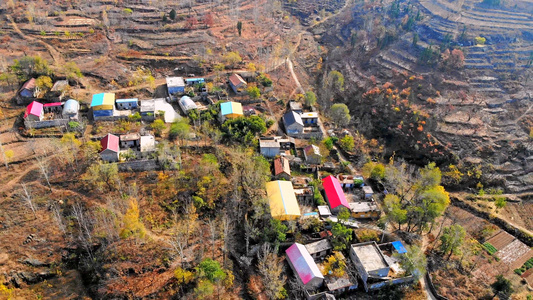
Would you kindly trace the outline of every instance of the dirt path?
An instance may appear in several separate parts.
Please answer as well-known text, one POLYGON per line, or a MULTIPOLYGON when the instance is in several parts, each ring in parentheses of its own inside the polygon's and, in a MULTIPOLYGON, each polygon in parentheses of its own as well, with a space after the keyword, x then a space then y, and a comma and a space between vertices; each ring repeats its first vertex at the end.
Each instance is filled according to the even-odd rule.
POLYGON ((315 27, 336 16, 346 9, 350 4, 353 4, 353 0, 347 0, 344 5, 338 12, 327 17, 321 20, 314 24, 309 27, 310 29, 315 27))
POLYGON ((26 40, 35 42, 40 44, 44 46, 50 53, 54 61, 54 64, 59 67, 63 65, 64 64, 64 60, 60 52, 59 51, 49 44, 39 39, 25 35, 19 28, 12 18, 11 15, 6 15, 6 17, 17 34, 19 34, 22 38, 26 40))
POLYGON ((301 94, 305 94, 305 92, 296 75, 294 71, 293 64, 290 58, 286 58, 286 62, 288 65, 291 75, 297 86, 297 88, 300 92, 301 94))

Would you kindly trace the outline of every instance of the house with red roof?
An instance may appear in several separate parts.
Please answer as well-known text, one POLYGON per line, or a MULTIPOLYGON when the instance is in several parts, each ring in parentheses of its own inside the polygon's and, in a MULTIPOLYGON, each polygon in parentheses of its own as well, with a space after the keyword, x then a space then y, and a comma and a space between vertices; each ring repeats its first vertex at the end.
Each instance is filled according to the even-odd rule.
POLYGON ((24 83, 19 91, 19 95, 24 98, 32 98, 34 97, 34 93, 36 86, 36 79, 34 78, 32 78, 30 79, 24 83))
POLYGON ((120 141, 118 136, 111 134, 107 134, 105 137, 100 140, 101 148, 100 155, 102 159, 102 160, 110 162, 115 162, 119 160, 119 147, 120 141))
POLYGON ((247 85, 246 81, 239 75, 237 74, 232 74, 229 78, 229 82, 231 87, 236 94, 242 93, 246 89, 247 85))
POLYGON ((40 121, 43 119, 44 115, 43 104, 39 103, 40 102, 33 101, 28 105, 25 113, 24 116, 25 121, 40 121))
POLYGON ((324 276, 320 271, 317 265, 305 246, 299 243, 295 243, 285 251, 286 253, 289 264, 296 276, 298 281, 305 289, 310 290, 317 289, 323 284, 324 280, 324 276))
POLYGON ((324 188, 326 199, 330 207, 331 212, 337 213, 341 207, 346 207, 349 211, 350 207, 342 188, 338 179, 331 175, 330 175, 325 178, 321 180, 324 188))
POLYGON ((273 165, 274 163, 274 177, 279 180, 280 179, 290 180, 291 176, 291 172, 289 162, 285 157, 279 157, 274 160, 273 165))

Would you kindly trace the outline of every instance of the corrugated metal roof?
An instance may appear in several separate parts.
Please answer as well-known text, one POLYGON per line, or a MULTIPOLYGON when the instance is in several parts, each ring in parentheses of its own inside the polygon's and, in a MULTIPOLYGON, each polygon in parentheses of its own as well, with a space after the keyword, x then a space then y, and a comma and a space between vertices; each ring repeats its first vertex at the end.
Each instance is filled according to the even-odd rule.
POLYGON ((234 86, 238 86, 240 84, 246 84, 246 82, 240 75, 236 74, 232 74, 229 78, 230 83, 234 86))
POLYGON ((287 257, 290 261, 296 272, 298 276, 304 285, 311 281, 312 279, 317 278, 324 278, 318 267, 304 245, 296 243, 289 247, 286 251, 287 257))
POLYGON ((267 195, 269 200, 270 209, 272 217, 283 220, 295 219, 301 216, 300 210, 293 188, 292 183, 288 181, 271 181, 266 184, 267 195))
POLYGON ((293 111, 290 111, 286 113, 283 118, 285 125, 289 126, 295 123, 299 124, 302 126, 304 126, 301 116, 293 111))
POLYGON ((119 137, 112 134, 107 134, 105 137, 100 140, 101 145, 102 147, 101 152, 108 149, 117 152, 119 152, 119 137))
POLYGON ((92 99, 91 106, 91 107, 104 106, 109 106, 109 105, 113 106, 115 102, 115 94, 113 93, 101 93, 97 94, 94 94, 92 99))
POLYGON ((25 118, 30 115, 39 116, 37 117, 41 116, 41 114, 43 110, 44 105, 38 102, 34 101, 27 106, 27 108, 24 117, 25 118))
POLYGON ((274 175, 276 176, 284 172, 290 176, 291 173, 289 164, 288 160, 282 157, 280 157, 274 160, 274 175))
POLYGON ((60 106, 63 104, 60 102, 55 102, 53 103, 48 103, 43 105, 43 107, 51 107, 56 106, 60 106))
POLYGON ((118 99, 114 102, 119 103, 129 103, 133 102, 137 103, 138 102, 138 98, 131 98, 129 99, 118 99))
POLYGON ((322 183, 331 209, 334 209, 342 205, 349 209, 350 208, 343 191, 341 186, 338 180, 334 176, 330 175, 323 179, 322 178, 322 183))
POLYGON ((231 102, 226 102, 221 104, 221 113, 224 117, 226 115, 235 114, 242 115, 243 113, 242 107, 241 103, 235 102, 229 101, 231 102))
POLYGON ((34 78, 32 78, 30 79, 24 83, 21 89, 24 89, 31 90, 35 89, 36 85, 36 79, 34 78))
POLYGON ((392 245, 398 253, 402 254, 407 252, 406 248, 404 246, 401 241, 395 241, 391 243, 393 244, 392 245))

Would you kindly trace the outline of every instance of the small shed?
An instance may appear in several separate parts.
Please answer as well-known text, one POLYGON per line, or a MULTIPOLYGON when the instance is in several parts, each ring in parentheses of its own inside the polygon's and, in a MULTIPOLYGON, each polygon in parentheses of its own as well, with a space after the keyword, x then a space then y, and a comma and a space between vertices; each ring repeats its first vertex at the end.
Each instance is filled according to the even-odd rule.
POLYGON ((301 114, 303 111, 303 107, 301 103, 293 100, 290 100, 289 103, 289 109, 294 112, 298 114, 301 114))
POLYGON ((325 239, 323 239, 318 241, 304 245, 313 259, 323 258, 324 257, 331 254, 333 248, 329 240, 325 239))
POLYGON ((155 140, 154 136, 150 135, 145 135, 147 136, 141 136, 140 139, 140 152, 143 153, 151 152, 155 151, 155 140))
POLYGON ((220 107, 220 114, 221 122, 223 122, 227 119, 232 119, 240 117, 244 116, 243 115, 242 103, 235 102, 229 101, 231 102, 226 102, 221 104, 220 107))
POLYGON ((306 163, 311 164, 317 165, 321 163, 322 159, 322 155, 320 154, 320 150, 318 146, 314 145, 310 145, 304 148, 304 155, 306 163))
POLYGON ((331 216, 332 214, 328 206, 324 205, 325 206, 318 206, 319 213, 322 218, 326 218, 331 216))
POLYGON ((34 78, 32 78, 30 79, 24 83, 19 91, 19 95, 24 98, 32 98, 34 97, 34 93, 36 86, 36 79, 34 78))
POLYGON ((117 110, 130 110, 138 108, 138 98, 131 98, 129 99, 118 99, 115 101, 117 110))
POLYGON ((44 108, 43 104, 35 101, 33 101, 27 106, 26 111, 24 115, 24 119, 30 121, 40 121, 42 120, 44 116, 44 112, 43 108, 44 108))
POLYGON ((61 102, 56 102, 52 103, 47 103, 43 105, 43 110, 45 114, 48 113, 52 113, 61 114, 63 107, 61 102))
POLYGON ((315 289, 319 287, 323 284, 324 278, 317 265, 304 245, 297 243, 295 243, 286 250, 287 259, 289 264, 291 268, 294 272, 296 276, 299 283, 306 289, 310 290, 315 289))
POLYGON ((185 83, 183 77, 167 77, 166 79, 167 87, 169 95, 172 95, 178 93, 184 93, 185 91, 185 83))
POLYGON ((304 126, 304 124, 300 116, 300 115, 293 111, 288 111, 283 117, 283 121, 287 135, 291 136, 295 136, 297 137, 302 134, 304 126))
POLYGON ((273 139, 260 139, 259 144, 260 149, 260 153, 265 157, 271 158, 276 156, 279 155, 280 151, 280 144, 277 140, 273 139))
POLYGON ((188 96, 182 96, 178 102, 179 105, 183 112, 187 115, 188 111, 198 108, 195 102, 188 96))
POLYGON ((287 159, 283 157, 279 157, 274 160, 273 165, 274 163, 274 177, 277 179, 281 179, 290 180, 291 176, 291 172, 288 159, 287 159))
POLYGON ((78 101, 73 99, 69 99, 64 103, 62 114, 64 118, 68 118, 73 120, 77 120, 78 118, 79 107, 79 103, 78 101))
POLYGON ((110 162, 115 162, 119 160, 119 137, 115 135, 111 134, 107 134, 105 137, 100 140, 101 146, 100 157, 101 155, 102 160, 110 162))
POLYGON ((397 252, 399 254, 404 254, 408 252, 401 241, 395 241, 391 243, 395 252, 397 252))
POLYGON ((368 199, 372 198, 374 193, 372 188, 369 186, 363 186, 364 197, 368 199))
POLYGON ((247 84, 246 82, 240 75, 236 74, 232 74, 229 78, 229 83, 233 91, 238 94, 244 92, 247 86, 247 84))
POLYGON ((189 86, 198 84, 202 84, 205 83, 205 79, 203 78, 198 77, 196 78, 186 78, 185 81, 186 85, 189 86))

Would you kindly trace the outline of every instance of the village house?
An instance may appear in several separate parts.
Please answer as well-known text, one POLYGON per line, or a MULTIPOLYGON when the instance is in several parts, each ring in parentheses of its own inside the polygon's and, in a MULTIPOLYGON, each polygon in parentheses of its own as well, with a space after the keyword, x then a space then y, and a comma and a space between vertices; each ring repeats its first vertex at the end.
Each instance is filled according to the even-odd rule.
POLYGON ((275 138, 273 139, 260 139, 259 144, 260 149, 260 153, 265 157, 270 158, 274 157, 280 154, 280 144, 275 138))
POLYGON ((325 198, 329 206, 332 213, 337 213, 343 206, 349 210, 350 208, 349 204, 342 189, 338 180, 334 176, 330 175, 322 179, 322 183, 324 188, 325 198))
POLYGON ((376 219, 380 217, 381 213, 380 209, 375 201, 360 201, 356 202, 350 202, 349 205, 351 213, 351 216, 355 218, 369 218, 376 219))
POLYGON ((390 267, 381 251, 375 241, 370 242, 368 242, 357 244, 352 244, 350 248, 350 257, 355 266, 367 292, 368 292, 368 278, 384 278, 389 276, 390 267))
POLYGON ((318 124, 318 113, 316 112, 303 112, 305 113, 301 113, 300 116, 305 127, 306 126, 317 126, 318 124))
POLYGON ((314 197, 314 191, 313 186, 309 186, 307 187, 299 188, 295 188, 294 191, 297 199, 299 203, 313 203, 314 197))
POLYGON ((102 159, 102 160, 110 162, 115 162, 119 160, 119 137, 115 135, 111 134, 107 134, 105 137, 100 140, 101 148, 100 155, 102 159))
POLYGON ((295 274, 298 282, 304 289, 311 290, 319 288, 323 284, 324 278, 317 265, 313 259, 304 245, 297 243, 295 243, 286 250, 287 260, 291 268, 295 274))
POLYGON ((229 83, 233 91, 237 94, 243 93, 246 89, 247 88, 247 84, 246 82, 240 75, 236 74, 232 74, 229 78, 229 83))
POLYGON ((154 98, 156 99, 140 100, 140 113, 143 120, 148 121, 154 121, 157 115, 161 113, 166 124, 167 123, 171 123, 176 121, 180 119, 181 117, 174 109, 171 104, 167 102, 165 98, 154 98))
POLYGON ((136 98, 133 98, 129 99, 117 99, 115 102, 117 111, 118 110, 128 110, 137 109, 138 107, 138 99, 136 98))
POLYGON ((291 181, 271 181, 266 184, 267 197, 269 201, 270 211, 272 218, 282 220, 282 221, 298 219, 301 215, 300 210, 293 188, 291 181))
POLYGON ((313 259, 317 260, 318 259, 322 259, 327 256, 331 254, 333 250, 333 246, 331 245, 330 241, 326 239, 323 239, 312 243, 306 244, 305 247, 313 259))
POLYGON ((34 98, 34 96, 36 85, 36 80, 35 78, 31 78, 23 84, 18 94, 19 94, 21 98, 34 98))
POLYGON ((230 101, 230 102, 221 103, 220 108, 220 115, 219 115, 221 122, 223 122, 227 119, 233 119, 244 116, 243 115, 242 103, 234 102, 230 101))
POLYGON ((167 87, 168 93, 169 95, 173 95, 179 93, 184 93, 185 91, 185 83, 183 77, 167 77, 166 80, 167 87))
POLYGON ((140 144, 140 135, 137 133, 129 133, 131 134, 120 135, 120 148, 123 149, 130 149, 139 150, 140 144))
POLYGON ((95 120, 113 116, 115 101, 115 93, 100 93, 93 95, 91 104, 91 108, 93 112, 93 116, 95 120))
POLYGON ((38 102, 34 101, 27 106, 24 116, 25 121, 40 121, 43 119, 44 115, 44 105, 38 102))
POLYGON ((305 147, 303 153, 304 151, 304 155, 306 163, 309 164, 317 165, 321 164, 322 160, 322 155, 320 154, 320 150, 318 146, 314 145, 310 145, 306 147, 305 147))
POLYGON ((359 187, 363 184, 364 184, 364 180, 362 176, 346 175, 340 174, 336 176, 341 186, 344 190, 350 190, 359 187))
POLYGON ((288 111, 283 117, 283 121, 287 135, 293 137, 300 137, 303 131, 304 127, 303 121, 298 113, 292 111, 288 111))
POLYGON ((46 114, 51 114, 49 113, 56 114, 61 114, 63 107, 61 102, 55 102, 53 103, 47 103, 43 105, 43 112, 46 114))
POLYGON ((179 105, 186 116, 190 110, 193 110, 198 108, 196 104, 190 97, 185 95, 186 96, 182 96, 178 102, 179 105))
POLYGON ((329 207, 325 205, 322 205, 317 207, 319 212, 320 217, 326 219, 332 215, 331 211, 329 207))
POLYGON ((140 149, 141 155, 143 155, 147 154, 156 150, 155 145, 155 140, 154 136, 150 135, 144 135, 140 137, 140 149))
POLYGON ((278 157, 273 161, 274 169, 274 178, 278 180, 281 179, 290 180, 291 176, 291 172, 288 159, 287 159, 283 157, 278 157))

